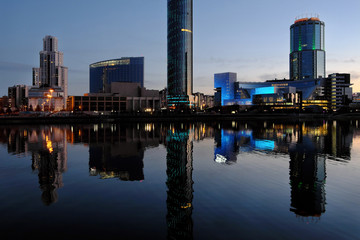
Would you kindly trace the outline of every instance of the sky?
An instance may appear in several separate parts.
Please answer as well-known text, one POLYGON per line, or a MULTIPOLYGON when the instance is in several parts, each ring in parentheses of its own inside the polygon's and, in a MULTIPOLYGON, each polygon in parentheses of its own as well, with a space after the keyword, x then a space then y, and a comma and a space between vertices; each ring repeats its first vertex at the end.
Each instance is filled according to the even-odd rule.
MULTIPOLYGON (((89 91, 89 65, 99 61, 124 57, 145 56, 145 88, 162 90, 167 85, 167 0, 64 0, 60 1, 50 0, 6 0, 0 5, 0 96, 7 95, 7 87, 19 84, 32 85, 32 67, 39 67, 39 53, 42 49, 42 40, 47 34, 58 38, 59 51, 64 52, 64 66, 68 67, 69 95, 82 95, 89 91)), ((194 54, 194 92, 202 92, 206 94, 213 94, 214 74, 224 72, 236 72, 238 81, 263 81, 276 78, 280 79, 289 77, 290 25, 294 23, 295 17, 318 15, 325 25, 326 73, 350 73, 355 93, 360 91, 360 10, 360 0, 228 0, 194 0, 193 50, 194 54)))

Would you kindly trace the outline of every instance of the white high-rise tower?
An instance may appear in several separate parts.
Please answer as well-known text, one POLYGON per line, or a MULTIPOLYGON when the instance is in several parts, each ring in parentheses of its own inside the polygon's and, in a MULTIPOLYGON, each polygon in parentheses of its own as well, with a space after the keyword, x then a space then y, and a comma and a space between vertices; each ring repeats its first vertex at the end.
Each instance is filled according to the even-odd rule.
POLYGON ((68 89, 68 68, 63 65, 63 53, 58 51, 58 39, 53 36, 46 36, 43 40, 43 51, 40 51, 40 68, 33 68, 33 85, 40 87, 61 87, 64 92, 64 97, 66 101, 68 89))

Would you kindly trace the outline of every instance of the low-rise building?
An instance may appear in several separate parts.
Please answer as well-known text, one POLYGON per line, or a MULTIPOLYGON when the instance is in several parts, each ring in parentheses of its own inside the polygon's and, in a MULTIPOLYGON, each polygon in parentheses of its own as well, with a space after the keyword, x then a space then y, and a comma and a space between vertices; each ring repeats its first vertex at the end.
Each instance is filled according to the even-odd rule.
POLYGON ((64 100, 64 92, 62 88, 60 87, 37 87, 35 86, 30 89, 28 93, 28 110, 39 111, 60 111, 65 109, 64 100))
POLYGON ((0 98, 0 112, 1 110, 4 111, 9 107, 9 101, 7 96, 4 96, 0 98))
POLYGON ((9 107, 13 110, 26 110, 27 106, 28 88, 28 86, 24 85, 16 85, 12 87, 9 87, 8 90, 8 95, 9 107))
POLYGON ((146 88, 142 88, 139 83, 113 82, 111 85, 111 93, 90 93, 83 96, 69 96, 67 103, 67 109, 70 111, 97 112, 149 112, 160 110, 160 100, 159 91, 155 90, 147 90, 146 88))
POLYGON ((214 80, 215 84, 215 106, 242 105, 248 106, 261 105, 265 105, 270 106, 274 109, 294 108, 299 109, 304 109, 308 107, 317 106, 325 110, 331 110, 335 111, 345 106, 348 106, 351 101, 352 95, 352 90, 350 80, 350 74, 338 73, 331 74, 326 78, 313 79, 293 80, 270 80, 263 82, 237 82, 230 79, 228 72, 225 78, 219 78, 220 74, 215 74, 214 80), (228 93, 234 91, 234 95, 228 93))
POLYGON ((330 90, 331 88, 331 93, 330 91, 329 95, 331 102, 331 109, 336 110, 342 108, 340 107, 348 106, 352 99, 352 90, 350 80, 350 74, 342 73, 333 73, 328 76, 328 85, 330 90))

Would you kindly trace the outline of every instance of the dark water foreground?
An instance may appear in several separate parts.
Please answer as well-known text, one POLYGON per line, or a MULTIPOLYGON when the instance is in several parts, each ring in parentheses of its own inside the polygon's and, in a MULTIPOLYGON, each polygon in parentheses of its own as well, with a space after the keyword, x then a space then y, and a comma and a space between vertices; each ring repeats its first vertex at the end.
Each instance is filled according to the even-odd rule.
POLYGON ((288 120, 244 120, 215 122, 111 123, 32 125, 0 125, 0 218, 2 239, 23 239, 33 237, 40 239, 103 239, 107 238, 136 239, 359 239, 360 211, 360 133, 359 120, 288 120))

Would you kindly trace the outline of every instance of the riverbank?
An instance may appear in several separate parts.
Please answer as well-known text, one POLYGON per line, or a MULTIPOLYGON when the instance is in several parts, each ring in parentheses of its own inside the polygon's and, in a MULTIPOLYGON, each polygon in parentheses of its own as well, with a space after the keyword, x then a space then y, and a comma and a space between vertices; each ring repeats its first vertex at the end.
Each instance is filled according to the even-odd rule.
POLYGON ((348 113, 322 114, 302 113, 301 114, 295 113, 290 114, 288 113, 251 113, 229 114, 169 114, 163 115, 139 114, 135 115, 131 114, 115 115, 80 115, 58 116, 39 116, 35 117, 27 116, 0 116, 0 124, 60 124, 93 123, 110 122, 108 123, 125 122, 172 122, 199 121, 203 122, 214 121, 229 121, 252 120, 273 120, 278 119, 298 121, 299 120, 310 120, 314 119, 335 120, 360 119, 360 112, 348 113))

